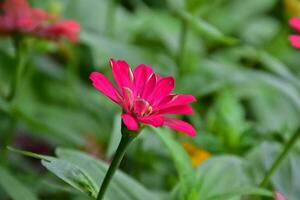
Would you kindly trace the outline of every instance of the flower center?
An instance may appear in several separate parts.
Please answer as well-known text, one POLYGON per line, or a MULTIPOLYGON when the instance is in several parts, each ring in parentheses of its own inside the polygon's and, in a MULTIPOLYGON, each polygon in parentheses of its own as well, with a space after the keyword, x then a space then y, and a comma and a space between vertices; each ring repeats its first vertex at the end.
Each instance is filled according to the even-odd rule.
POLYGON ((142 98, 139 95, 135 97, 131 89, 127 87, 124 87, 123 90, 123 107, 126 111, 127 112, 132 114, 137 117, 142 117, 150 115, 153 111, 153 108, 148 101, 142 98))
POLYGON ((153 110, 153 108, 149 103, 149 102, 144 99, 140 98, 137 98, 136 100, 135 98, 131 111, 132 112, 138 117, 142 117, 147 116, 151 114, 153 110))

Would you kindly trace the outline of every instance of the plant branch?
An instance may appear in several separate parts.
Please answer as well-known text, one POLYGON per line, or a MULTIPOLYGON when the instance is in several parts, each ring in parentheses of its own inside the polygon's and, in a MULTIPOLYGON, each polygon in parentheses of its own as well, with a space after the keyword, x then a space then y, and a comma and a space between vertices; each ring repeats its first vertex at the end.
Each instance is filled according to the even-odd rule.
POLYGON ((300 129, 298 129, 292 136, 285 145, 282 151, 278 156, 277 158, 274 162, 271 167, 267 172, 264 177, 259 186, 262 187, 266 187, 266 186, 269 182, 271 178, 280 165, 287 156, 292 148, 296 142, 300 135, 300 129))

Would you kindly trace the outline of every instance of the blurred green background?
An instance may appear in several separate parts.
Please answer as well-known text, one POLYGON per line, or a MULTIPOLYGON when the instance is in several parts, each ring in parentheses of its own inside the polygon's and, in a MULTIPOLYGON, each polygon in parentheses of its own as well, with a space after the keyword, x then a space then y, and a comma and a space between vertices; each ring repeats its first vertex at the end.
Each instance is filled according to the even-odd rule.
MULTIPOLYGON (((4 146, 8 140, 11 146, 47 155, 54 155, 55 148, 60 147, 75 149, 86 152, 105 161, 111 160, 120 136, 120 109, 92 87, 88 77, 90 72, 97 70, 111 77, 111 72, 108 64, 110 58, 127 60, 133 68, 141 63, 151 65, 160 75, 173 75, 176 79, 176 92, 193 94, 199 100, 193 104, 195 115, 183 117, 197 128, 198 135, 193 139, 181 133, 173 133, 174 142, 186 150, 193 165, 197 180, 197 195, 188 199, 207 199, 238 186, 257 185, 289 137, 300 127, 300 52, 292 48, 287 38, 293 31, 288 25, 288 17, 300 15, 300 1, 296 0, 140 0, 30 0, 31 6, 40 7, 69 19, 77 20, 81 24, 80 41, 76 44, 71 44, 65 41, 55 42, 33 40, 24 77, 18 98, 11 105, 0 97, 0 135, 2 158, 9 157, 7 161, 0 165, 0 199, 45 199, 49 200, 72 199, 89 199, 86 195, 76 191, 44 169, 37 160, 28 158, 6 151, 4 146)), ((176 199, 176 191, 180 187, 185 169, 176 164, 176 156, 180 158, 181 154, 172 154, 172 148, 165 143, 161 135, 168 134, 168 129, 159 129, 160 133, 154 135, 152 129, 146 131, 132 145, 121 166, 122 171, 138 182, 147 192, 157 195, 154 199, 162 199, 171 193, 171 199, 176 199)), ((290 200, 300 200, 300 146, 299 141, 272 178, 268 186, 271 191, 280 191, 290 200)), ((5 96, 8 92, 15 69, 14 52, 11 38, 3 36, 0 40, 0 95, 5 96)), ((120 183, 123 193, 117 190, 111 192, 112 200, 141 199, 123 196, 131 189, 129 183, 121 179, 120 183)), ((215 199, 243 199, 237 194, 226 198, 215 197, 215 199)))

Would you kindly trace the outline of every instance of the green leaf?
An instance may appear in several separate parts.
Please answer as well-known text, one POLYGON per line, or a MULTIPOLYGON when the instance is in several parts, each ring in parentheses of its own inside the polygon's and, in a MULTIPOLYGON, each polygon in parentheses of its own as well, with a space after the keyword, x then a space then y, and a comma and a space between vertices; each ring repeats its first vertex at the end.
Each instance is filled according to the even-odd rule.
POLYGON ((268 42, 272 42, 272 40, 280 30, 280 26, 279 22, 275 19, 267 16, 256 16, 258 17, 253 17, 241 30, 241 36, 247 43, 252 44, 256 46, 262 46, 268 44, 268 42))
POLYGON ((300 82, 298 78, 291 72, 287 65, 285 65, 282 61, 268 53, 269 52, 261 51, 259 53, 259 57, 264 66, 265 67, 274 73, 277 74, 282 77, 289 81, 300 89, 300 82))
MULTIPOLYGON (((122 172, 121 171, 117 171, 113 178, 111 183, 107 192, 107 196, 111 199, 123 199, 133 200, 146 199, 144 200, 159 199, 156 195, 152 194, 140 184, 122 172)), ((93 182, 96 182, 99 188, 105 175, 108 168, 108 165, 102 161, 94 158, 83 153, 77 151, 65 149, 57 149, 57 153, 58 157, 72 163, 76 165, 87 173, 93 180, 93 182)))
MULTIPOLYGON (((297 200, 300 195, 299 186, 300 182, 300 150, 299 145, 293 148, 287 157, 283 161, 275 172, 270 181, 270 184, 274 190, 279 191, 283 194, 290 200, 297 200)), ((246 156, 247 162, 247 168, 250 173, 253 183, 258 184, 261 182, 267 170, 269 170, 272 164, 282 150, 283 146, 278 143, 272 142, 263 142, 255 148, 246 156)))
POLYGON ((208 130, 213 133, 219 135, 220 138, 222 138, 225 145, 232 150, 237 149, 241 143, 241 138, 244 132, 249 129, 249 125, 245 119, 245 111, 242 106, 238 99, 236 94, 231 90, 226 89, 222 91, 217 97, 212 107, 209 111, 207 117, 208 125, 208 130))
POLYGON ((102 66, 106 66, 107 62, 110 58, 124 59, 128 61, 131 66, 136 66, 142 63, 145 63, 152 66, 157 70, 161 72, 169 73, 171 71, 170 66, 175 66, 174 62, 162 52, 156 52, 138 45, 132 44, 128 42, 119 40, 112 38, 110 38, 102 34, 96 34, 92 32, 84 32, 81 36, 83 42, 88 45, 92 48, 93 55, 96 64, 102 66))
POLYGON ((25 151, 13 148, 14 147, 7 147, 7 149, 15 153, 16 153, 26 156, 37 159, 41 160, 45 160, 50 162, 52 158, 51 156, 46 156, 42 155, 27 151, 25 151))
POLYGON ((295 105, 291 103, 290 99, 281 92, 274 89, 269 86, 260 86, 255 89, 254 87, 250 93, 249 89, 247 96, 249 102, 249 106, 252 110, 253 116, 256 120, 256 127, 258 127, 260 133, 270 134, 275 132, 278 133, 283 133, 283 134, 287 131, 295 130, 299 126, 299 122, 298 117, 300 112, 295 105))
MULTIPOLYGON (((57 149, 56 152, 59 158, 49 157, 51 156, 45 156, 25 151, 18 150, 11 148, 9 148, 13 151, 17 153, 39 159, 42 159, 42 163, 47 169, 53 173, 58 177, 76 189, 94 198, 96 198, 97 193, 108 168, 108 165, 102 161, 87 155, 78 151, 66 149, 57 149)), ((120 171, 117 171, 113 178, 111 183, 106 194, 107 199, 112 200, 135 200, 146 199, 144 200, 160 199, 159 195, 153 194, 137 182, 125 174, 120 171)))
POLYGON ((76 20, 81 24, 81 28, 84 30, 89 30, 95 31, 99 33, 104 32, 106 19, 106 12, 108 4, 108 1, 102 0, 101 1, 95 0, 84 0, 86 1, 78 0, 65 0, 64 12, 62 13, 66 16, 65 17, 76 20))
POLYGON ((212 39, 216 40, 225 44, 230 44, 228 45, 234 44, 238 41, 237 40, 233 38, 226 36, 217 28, 210 24, 206 21, 199 17, 194 16, 190 14, 187 12, 182 11, 178 11, 177 13, 179 16, 181 18, 191 25, 192 28, 200 34, 206 35, 207 36, 212 39))
POLYGON ((96 197, 97 193, 97 185, 96 185, 92 182, 90 177, 83 171, 75 165, 66 161, 57 159, 53 157, 49 156, 46 156, 38 154, 31 152, 19 150, 11 147, 8 147, 8 149, 16 153, 22 154, 22 155, 34 158, 39 159, 41 160, 43 165, 50 171, 56 175, 58 177, 73 187, 80 191, 89 195, 89 196, 96 197))
POLYGON ((186 6, 185 4, 186 4, 184 0, 167 0, 168 6, 171 10, 176 10, 174 11, 180 10, 184 10, 186 6))
POLYGON ((240 31, 241 28, 248 25, 248 22, 262 13, 266 13, 271 10, 278 1, 276 0, 263 0, 265 1, 257 0, 242 0, 244 1, 236 0, 229 1, 224 1, 216 8, 210 11, 208 17, 208 21, 216 26, 226 33, 231 33, 240 31))
POLYGON ((0 96, 0 110, 2 110, 6 112, 7 113, 9 113, 9 106, 5 100, 0 96))
POLYGON ((251 186, 251 184, 245 172, 246 172, 243 165, 243 161, 240 158, 232 156, 216 156, 204 162, 197 170, 197 174, 198 178, 197 183, 197 189, 200 194, 200 199, 208 199, 217 195, 219 195, 245 187, 251 186))
POLYGON ((180 144, 172 137, 172 133, 168 129, 164 128, 151 128, 161 141, 166 147, 170 153, 179 175, 180 183, 180 191, 183 199, 193 199, 192 197, 196 196, 197 192, 194 186, 196 181, 195 176, 195 174, 189 158, 186 152, 180 144))
MULTIPOLYGON (((48 115, 44 112, 40 112, 36 110, 32 110, 28 111, 27 108, 22 107, 15 110, 15 116, 22 120, 24 122, 33 130, 40 133, 40 134, 44 134, 52 137, 52 141, 53 140, 62 140, 67 143, 67 142, 73 144, 82 145, 85 143, 84 142, 82 138, 79 134, 78 130, 74 131, 75 130, 71 128, 65 124, 61 123, 57 123, 57 115, 56 117, 48 115), (34 111, 32 112, 29 111, 34 111)), ((48 139, 51 139, 49 136, 48 139)))
POLYGON ((38 200, 38 197, 28 188, 21 182, 11 174, 8 170, 1 166, 0 167, 0 185, 4 190, 7 194, 8 196, 14 200, 38 200))
POLYGON ((66 161, 53 158, 50 160, 42 160, 42 164, 50 171, 56 175, 58 177, 73 187, 82 192, 85 193, 90 196, 95 198, 97 194, 98 189, 96 183, 92 182, 90 177, 82 170, 75 165, 66 161))
POLYGON ((241 188, 237 188, 231 191, 228 191, 224 193, 212 196, 205 198, 205 200, 217 200, 230 199, 238 196, 253 195, 264 196, 271 197, 273 196, 273 192, 270 191, 265 189, 253 187, 243 187, 241 188))

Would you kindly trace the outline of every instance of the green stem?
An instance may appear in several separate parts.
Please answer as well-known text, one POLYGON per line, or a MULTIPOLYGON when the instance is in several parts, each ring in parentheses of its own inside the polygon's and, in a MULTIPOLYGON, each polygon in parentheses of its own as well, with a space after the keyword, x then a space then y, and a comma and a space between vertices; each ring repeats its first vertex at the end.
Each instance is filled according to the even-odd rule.
POLYGON ((4 141, 3 148, 1 148, 2 156, 2 160, 1 158, 3 165, 7 165, 8 163, 8 151, 7 146, 10 146, 12 142, 14 137, 14 133, 16 125, 16 121, 14 119, 10 119, 9 125, 3 137, 4 141))
POLYGON ((23 74, 25 70, 26 64, 26 54, 24 48, 23 50, 22 38, 15 38, 14 40, 16 55, 16 69, 14 78, 12 81, 11 87, 11 91, 8 97, 7 96, 7 101, 11 102, 15 97, 17 95, 18 89, 20 85, 23 74))
POLYGON ((271 167, 265 175, 262 181, 259 186, 262 187, 266 187, 266 186, 271 178, 272 176, 278 168, 283 161, 287 156, 290 151, 296 142, 300 135, 300 130, 298 129, 292 136, 285 145, 282 151, 278 156, 276 160, 274 162, 271 167))
POLYGON ((71 84, 75 82, 77 78, 79 72, 79 68, 77 60, 76 61, 77 52, 75 48, 69 45, 67 46, 65 46, 66 55, 67 63, 67 72, 69 77, 68 77, 71 84))
POLYGON ((97 200, 102 200, 110 182, 115 172, 118 168, 122 160, 127 149, 127 148, 134 138, 137 136, 138 132, 134 132, 130 131, 122 124, 122 137, 120 142, 113 159, 109 168, 106 174, 99 191, 97 198, 97 200))
MULTIPOLYGON (((16 63, 15 72, 14 76, 12 80, 10 93, 8 95, 6 99, 7 103, 11 103, 16 97, 17 96, 20 89, 21 84, 22 84, 21 80, 22 80, 26 65, 26 47, 23 40, 22 36, 18 35, 14 35, 13 37, 13 41, 15 49, 15 61, 16 63)), ((10 145, 13 140, 14 136, 14 132, 16 127, 17 122, 15 118, 11 112, 10 115, 10 123, 8 129, 5 134, 4 137, 4 143, 3 158, 4 164, 8 164, 8 158, 7 151, 6 147, 10 145)))
POLYGON ((76 49, 75 49, 70 46, 65 46, 67 63, 67 77, 68 75, 67 82, 68 86, 70 87, 70 91, 68 93, 68 103, 71 108, 74 104, 78 103, 77 99, 74 98, 74 94, 78 94, 76 90, 78 89, 77 85, 79 72, 79 65, 76 59, 76 55, 77 55, 76 49))
POLYGON ((182 20, 181 30, 180 34, 179 43, 179 48, 177 56, 177 65, 179 69, 179 73, 180 71, 181 73, 183 64, 185 52, 185 46, 187 38, 188 25, 186 21, 184 20, 182 20))

